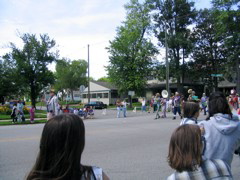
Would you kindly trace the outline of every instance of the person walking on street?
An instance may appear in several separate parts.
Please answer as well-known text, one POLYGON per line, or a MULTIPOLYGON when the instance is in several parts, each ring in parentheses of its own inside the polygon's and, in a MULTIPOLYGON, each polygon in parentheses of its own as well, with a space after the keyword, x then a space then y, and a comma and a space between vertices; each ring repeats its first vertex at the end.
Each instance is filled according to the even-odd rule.
POLYGON ((145 98, 142 98, 141 105, 142 103, 141 110, 142 112, 146 112, 146 102, 145 98))
POLYGON ((181 97, 179 93, 177 92, 176 92, 174 97, 173 100, 173 108, 174 106, 173 113, 174 113, 173 120, 177 119, 176 118, 176 117, 177 112, 180 116, 181 118, 181 110, 180 106, 181 102, 181 97))
POLYGON ((161 99, 161 108, 162 112, 161 113, 162 115, 161 116, 162 118, 166 118, 167 104, 167 99, 163 97, 161 99))
POLYGON ((122 103, 123 108, 122 106, 123 112, 123 116, 126 117, 127 117, 126 113, 127 115, 127 101, 126 103, 125 98, 122 103))
POLYGON ((120 114, 123 109, 122 110, 123 106, 122 103, 119 99, 116 101, 117 113, 117 118, 120 118, 120 114))
POLYGON ((155 99, 157 106, 157 110, 155 120, 160 118, 159 111, 160 113, 161 104, 161 100, 160 95, 161 94, 157 93, 155 99))
POLYGON ((203 93, 203 94, 200 101, 201 103, 201 107, 203 111, 204 109, 204 115, 206 115, 207 109, 207 97, 205 93, 203 93))

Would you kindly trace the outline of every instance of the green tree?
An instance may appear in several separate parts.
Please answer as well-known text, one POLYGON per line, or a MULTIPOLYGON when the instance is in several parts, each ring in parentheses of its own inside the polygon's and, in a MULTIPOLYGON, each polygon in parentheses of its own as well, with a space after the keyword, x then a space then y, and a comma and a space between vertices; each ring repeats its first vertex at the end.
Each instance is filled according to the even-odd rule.
POLYGON ((192 38, 195 44, 192 54, 192 60, 189 64, 189 71, 192 72, 192 78, 199 81, 201 76, 203 82, 203 78, 208 79, 207 84, 208 82, 209 89, 213 90, 218 88, 218 77, 212 77, 211 74, 223 74, 225 69, 224 68, 227 63, 226 53, 226 49, 222 45, 223 36, 219 36, 217 31, 218 31, 217 27, 216 18, 212 9, 199 10, 199 14, 197 18, 196 25, 193 31, 192 38))
POLYGON ((212 1, 215 12, 214 14, 216 18, 217 26, 217 34, 218 36, 222 36, 224 37, 222 42, 221 43, 225 49, 227 49, 226 53, 227 59, 229 63, 227 67, 226 74, 229 80, 237 84, 237 92, 240 93, 240 0, 214 0, 212 1))
POLYGON ((42 89, 48 85, 54 82, 54 78, 53 74, 46 66, 56 60, 56 54, 50 51, 55 45, 55 41, 53 40, 46 34, 40 35, 40 39, 37 38, 36 35, 27 33, 20 36, 23 42, 23 48, 18 48, 14 43, 10 43, 11 52, 5 55, 4 58, 6 61, 11 62, 14 67, 16 67, 17 76, 22 79, 22 86, 24 86, 27 94, 29 93, 33 107, 36 105, 36 100, 42 89))
POLYGON ((22 91, 23 93, 23 86, 21 86, 21 76, 20 78, 16 71, 16 67, 10 62, 6 60, 2 59, 0 61, 0 88, 0 103, 4 104, 5 100, 9 97, 10 99, 18 97, 19 93, 20 95, 22 91))
POLYGON ((107 49, 110 54, 109 61, 109 66, 107 66, 107 69, 110 80, 118 87, 120 93, 126 93, 131 90, 131 91, 135 91, 138 95, 142 93, 145 88, 146 83, 147 79, 151 72, 152 61, 153 57, 157 52, 156 48, 147 36, 150 26, 151 18, 149 13, 150 9, 148 3, 145 2, 141 4, 136 0, 131 0, 130 3, 125 5, 127 13, 126 19, 121 26, 117 28, 117 34, 114 40, 110 41, 110 45, 107 49))
POLYGON ((110 82, 110 81, 109 77, 104 77, 106 76, 100 78, 96 81, 103 82, 110 82))
POLYGON ((174 65, 174 69, 170 72, 170 76, 177 78, 177 85, 178 91, 182 91, 181 80, 181 76, 184 77, 185 68, 184 70, 185 65, 181 66, 181 59, 183 59, 182 64, 185 64, 185 59, 190 52, 191 43, 190 38, 190 33, 189 26, 193 24, 196 15, 196 11, 194 7, 194 2, 189 2, 186 0, 149 0, 153 6, 153 15, 154 25, 153 27, 155 35, 158 39, 159 45, 161 47, 166 47, 166 41, 168 46, 170 59, 170 63, 174 65))
POLYGON ((64 90, 70 90, 72 98, 73 102, 74 100, 73 91, 79 88, 81 84, 82 85, 86 85, 87 83, 86 72, 87 74, 87 62, 84 60, 75 60, 71 61, 69 60, 63 59, 58 61, 56 65, 56 82, 54 86, 58 91, 64 92, 64 90))

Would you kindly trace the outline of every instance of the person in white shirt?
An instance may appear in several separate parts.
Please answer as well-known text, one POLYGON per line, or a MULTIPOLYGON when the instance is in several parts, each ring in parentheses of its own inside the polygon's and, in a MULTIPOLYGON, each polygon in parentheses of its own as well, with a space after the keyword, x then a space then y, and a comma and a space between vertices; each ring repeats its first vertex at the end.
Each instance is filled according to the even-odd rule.
POLYGON ((47 103, 47 108, 48 116, 47 114, 48 118, 49 119, 55 116, 56 115, 58 115, 58 99, 56 95, 54 90, 51 90, 50 93, 50 97, 47 103))
POLYGON ((146 101, 144 97, 141 102, 142 104, 141 110, 142 112, 146 112, 146 101))

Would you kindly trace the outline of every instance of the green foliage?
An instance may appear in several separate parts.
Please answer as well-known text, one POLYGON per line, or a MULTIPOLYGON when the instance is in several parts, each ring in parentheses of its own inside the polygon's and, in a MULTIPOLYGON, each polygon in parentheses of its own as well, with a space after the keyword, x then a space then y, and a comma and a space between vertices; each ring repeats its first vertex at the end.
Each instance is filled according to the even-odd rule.
POLYGON ((174 66, 173 71, 169 70, 171 75, 177 78, 178 90, 180 87, 180 77, 184 75, 185 69, 181 67, 181 59, 183 60, 182 64, 186 63, 185 62, 184 58, 188 56, 191 51, 192 45, 190 38, 190 32, 189 27, 194 21, 196 15, 196 11, 194 7, 194 3, 186 0, 166 0, 162 1, 156 0, 150 0, 152 7, 154 11, 153 16, 154 23, 153 30, 155 35, 158 39, 159 47, 166 47, 166 41, 169 49, 170 63, 174 66))
POLYGON ((56 82, 54 86, 57 91, 70 90, 72 97, 73 101, 73 90, 79 89, 80 85, 86 85, 87 83, 86 72, 87 74, 87 62, 84 60, 75 60, 71 61, 63 59, 58 61, 56 65, 56 82))
POLYGON ((103 82, 110 82, 110 78, 108 77, 102 77, 100 78, 96 81, 103 82))
POLYGON ((56 54, 50 51, 55 45, 55 41, 50 39, 48 35, 45 34, 41 35, 39 40, 34 34, 24 34, 20 36, 23 42, 23 48, 21 49, 17 47, 14 43, 10 43, 11 52, 5 55, 3 59, 13 66, 16 73, 14 75, 21 81, 21 86, 17 87, 23 87, 24 91, 30 94, 32 104, 35 106, 36 99, 44 87, 54 82, 54 77, 52 72, 48 70, 47 65, 55 61, 56 54))
POLYGON ((150 9, 147 3, 140 4, 137 0, 131 0, 129 4, 125 5, 125 8, 127 12, 126 21, 124 21, 122 26, 118 27, 116 36, 114 40, 110 41, 110 45, 107 49, 110 54, 109 66, 107 66, 107 69, 110 80, 112 82, 116 85, 121 93, 125 93, 130 90, 134 90, 138 95, 142 92, 146 84, 147 78, 150 74, 151 70, 151 66, 153 65, 152 58, 157 52, 157 51, 152 42, 146 36, 149 31, 150 25, 150 9))

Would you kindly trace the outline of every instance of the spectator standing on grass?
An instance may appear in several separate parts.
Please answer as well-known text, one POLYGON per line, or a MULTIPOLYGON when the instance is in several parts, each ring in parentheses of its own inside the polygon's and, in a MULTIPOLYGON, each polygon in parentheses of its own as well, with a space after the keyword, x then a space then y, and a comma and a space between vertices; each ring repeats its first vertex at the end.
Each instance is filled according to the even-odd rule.
POLYGON ((235 150, 240 147, 240 124, 238 116, 232 114, 230 107, 226 98, 222 92, 213 92, 209 97, 208 106, 208 110, 209 116, 206 121, 200 121, 199 125, 203 126, 205 132, 204 135, 206 139, 206 151, 204 155, 204 159, 221 159, 225 161, 230 167, 232 162, 232 161, 235 150))
POLYGON ((44 179, 79 180, 110 180, 100 167, 92 166, 81 165, 81 159, 85 144, 85 129, 84 124, 82 120, 79 116, 72 114, 63 114, 61 115, 55 116, 46 123, 43 129, 41 138, 40 143, 40 148, 39 153, 34 166, 28 175, 27 180, 44 179))
POLYGON ((17 107, 15 103, 14 103, 11 114, 12 122, 13 123, 17 122, 17 107))
POLYGON ((48 113, 47 117, 50 118, 56 116, 54 115, 58 115, 58 99, 55 93, 55 90, 52 89, 50 92, 50 97, 48 101, 47 102, 47 111, 48 113))
POLYGON ((24 106, 22 102, 21 101, 20 99, 17 104, 17 120, 18 122, 22 122, 23 121, 24 123, 25 119, 23 109, 24 106))
POLYGON ((34 123, 35 113, 35 109, 33 105, 30 110, 30 122, 33 123, 34 123))
POLYGON ((231 180, 233 179, 231 171, 229 165, 221 159, 214 159, 202 160, 202 154, 204 154, 204 147, 205 142, 201 135, 201 131, 199 126, 188 124, 184 124, 186 125, 179 126, 173 133, 170 140, 168 156, 168 162, 171 168, 177 170, 166 179, 169 180, 192 180, 190 179, 199 180, 231 180))

